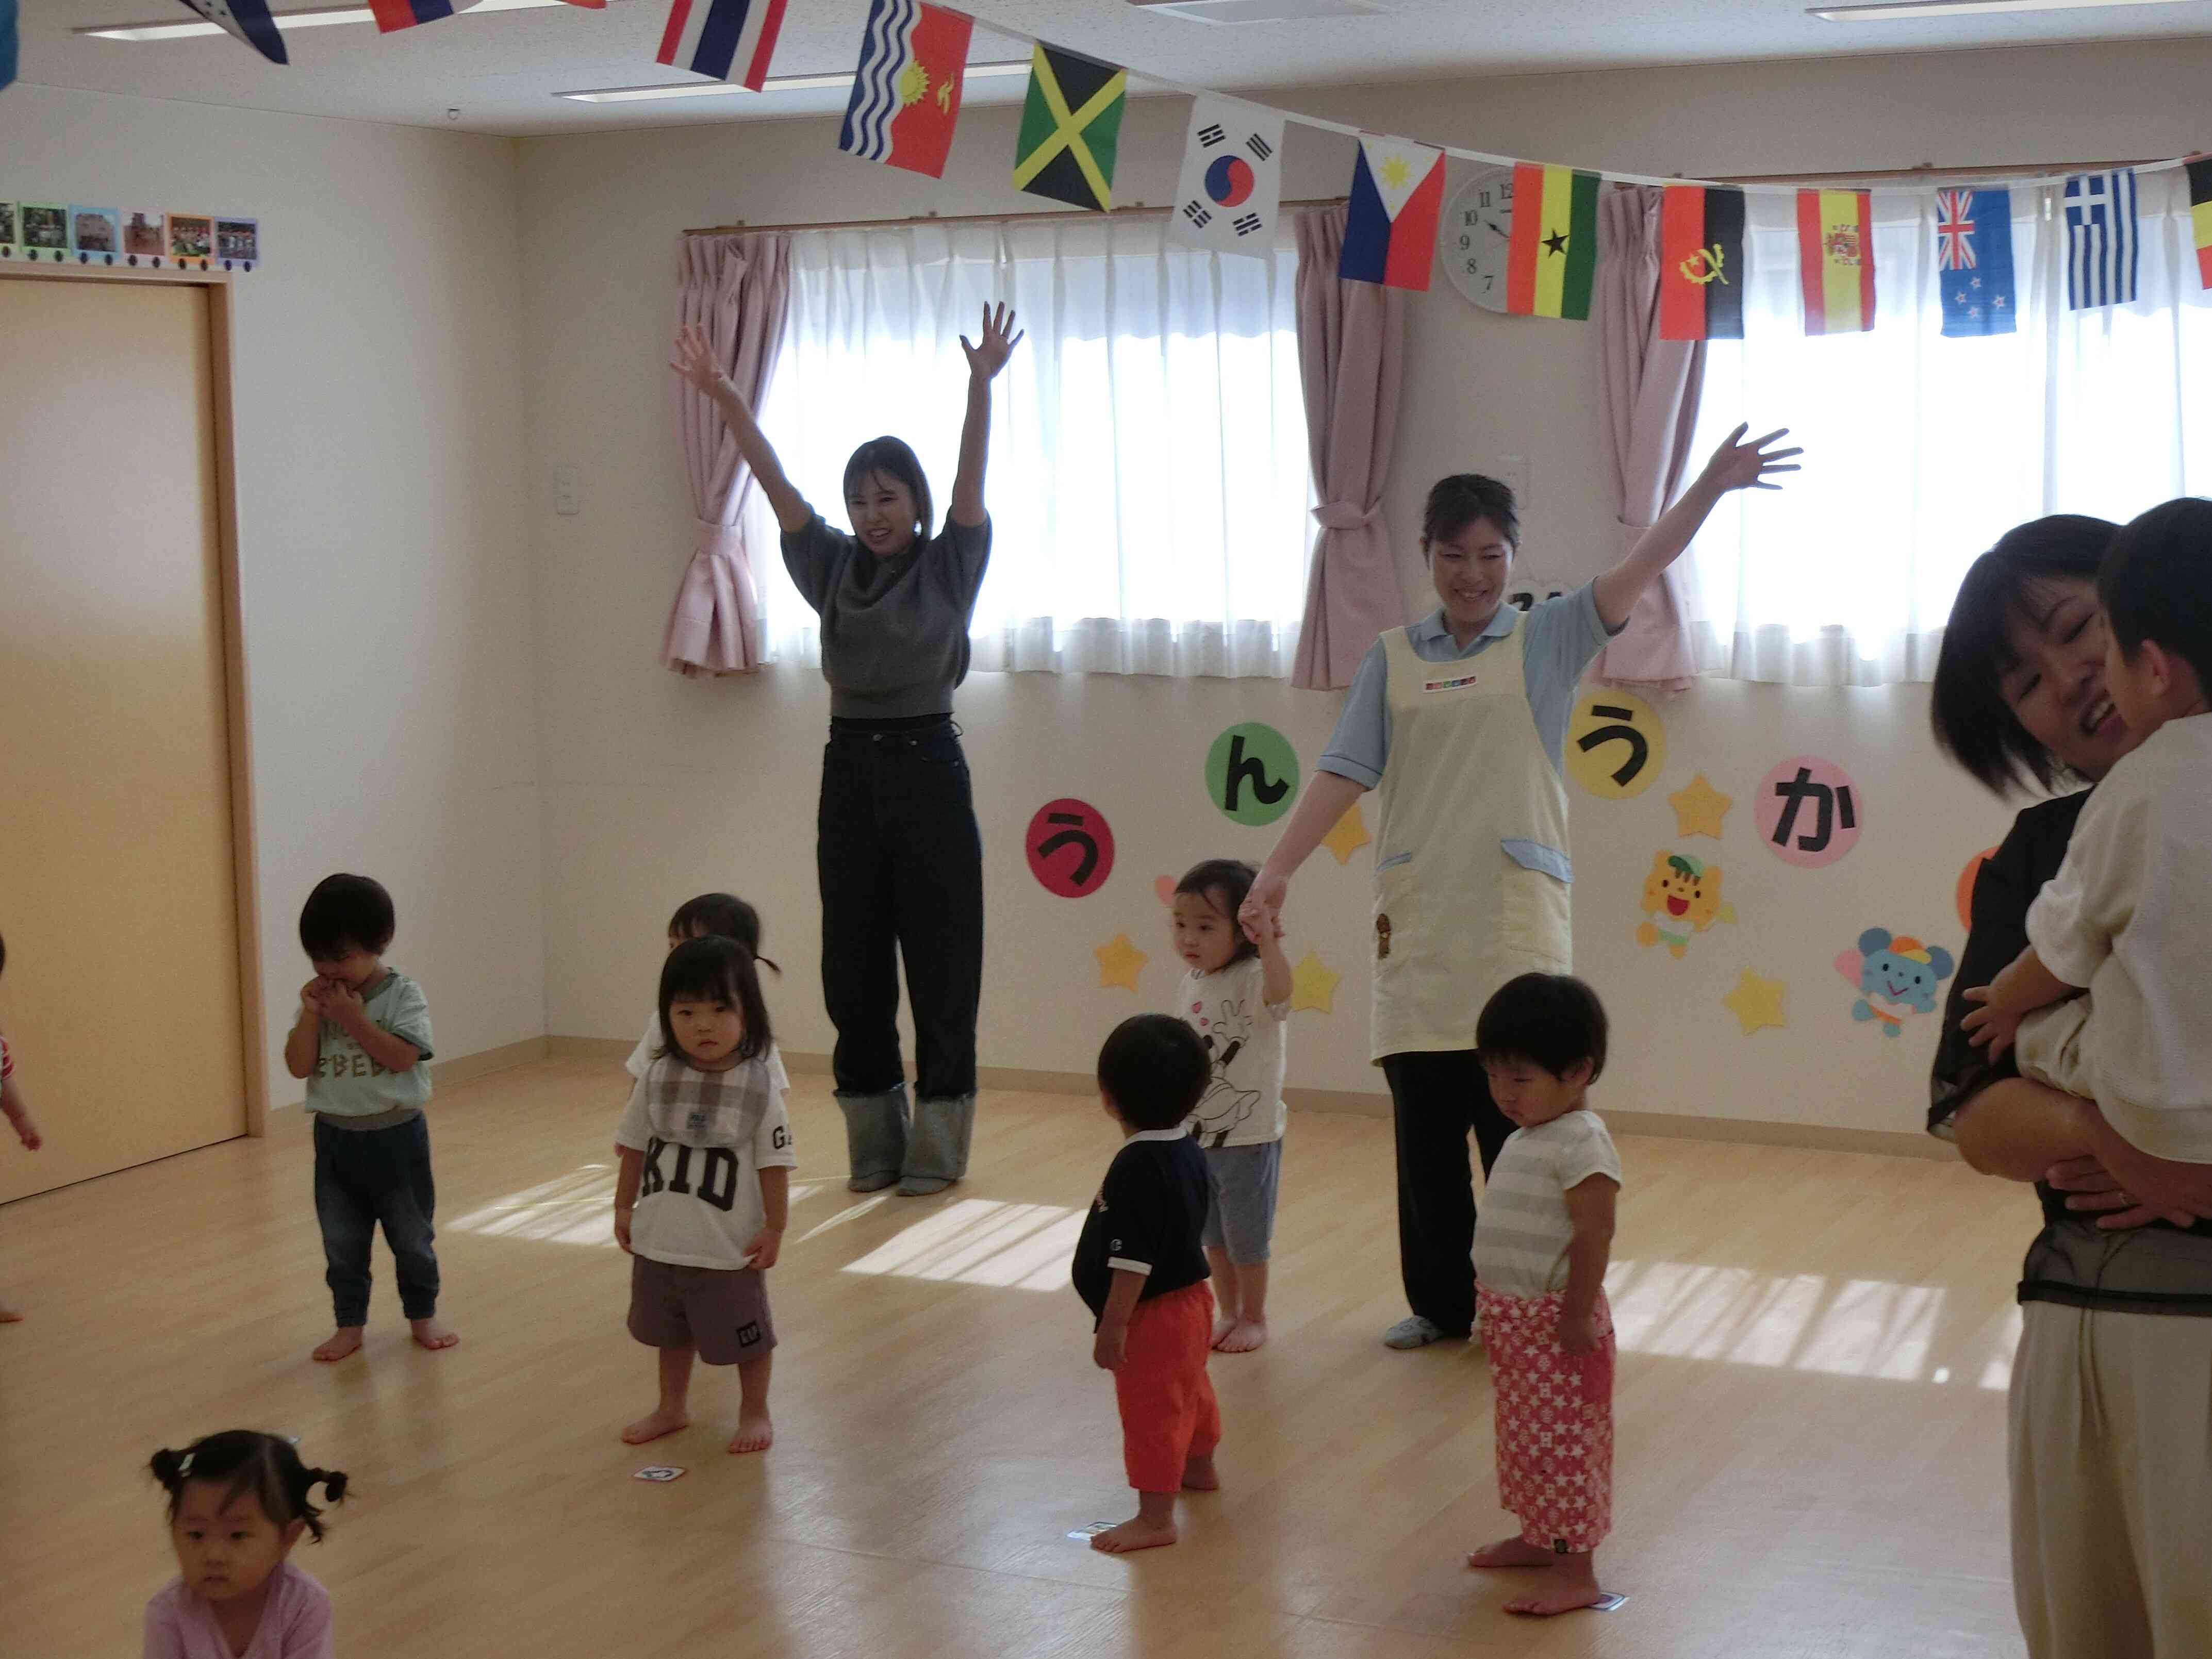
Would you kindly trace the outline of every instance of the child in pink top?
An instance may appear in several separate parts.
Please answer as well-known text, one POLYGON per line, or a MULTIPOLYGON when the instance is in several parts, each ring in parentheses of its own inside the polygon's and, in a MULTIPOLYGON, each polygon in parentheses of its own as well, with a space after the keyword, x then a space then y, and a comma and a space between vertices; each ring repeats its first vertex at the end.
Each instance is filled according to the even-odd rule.
POLYGON ((286 1559, 303 1532, 321 1540, 320 1510, 307 1499, 319 1485, 331 1503, 343 1499, 347 1479, 342 1472, 306 1468, 290 1443, 272 1435, 232 1430, 203 1438, 182 1452, 163 1449, 150 1459, 150 1469, 169 1494, 169 1522, 181 1575, 149 1601, 144 1622, 143 1659, 334 1659, 330 1602, 322 1585, 286 1559))

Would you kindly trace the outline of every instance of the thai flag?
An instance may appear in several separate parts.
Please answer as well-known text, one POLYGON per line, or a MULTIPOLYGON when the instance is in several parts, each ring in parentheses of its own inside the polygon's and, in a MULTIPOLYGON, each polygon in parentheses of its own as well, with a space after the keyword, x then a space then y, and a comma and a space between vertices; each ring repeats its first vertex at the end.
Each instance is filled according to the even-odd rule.
POLYGON ((285 65, 289 61, 287 47, 264 0, 182 0, 189 9, 254 48, 270 62, 285 65))
POLYGON ((2093 308, 2133 302, 2136 297, 2137 227, 2135 172, 2130 168, 2073 176, 2067 179, 2063 197, 2068 234, 2067 263, 2068 303, 2070 309, 2093 308))
POLYGON ((466 0, 459 7, 451 0, 369 0, 369 6, 380 32, 389 33, 450 17, 458 10, 465 9, 466 0))
POLYGON ((714 79, 738 82, 757 92, 763 88, 787 0, 673 0, 656 61, 664 64, 684 67, 714 79))

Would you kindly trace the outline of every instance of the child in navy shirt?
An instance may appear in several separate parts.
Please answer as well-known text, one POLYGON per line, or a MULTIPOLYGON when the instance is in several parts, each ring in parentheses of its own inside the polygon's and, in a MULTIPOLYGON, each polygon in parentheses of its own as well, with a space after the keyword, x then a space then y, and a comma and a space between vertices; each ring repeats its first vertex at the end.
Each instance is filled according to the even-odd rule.
POLYGON ((1102 1105, 1125 1135, 1083 1227, 1072 1268, 1074 1287, 1097 1318, 1093 1362, 1114 1373, 1128 1480, 1139 1494, 1139 1515, 1091 1538, 1096 1550, 1122 1553, 1176 1542, 1174 1508, 1177 1491, 1218 1487, 1212 1456, 1221 1434, 1218 1406, 1206 1370, 1215 1312, 1200 1233, 1209 1203, 1208 1165, 1184 1125, 1206 1088, 1212 1070, 1205 1046, 1190 1028, 1174 1017, 1146 1013, 1122 1022, 1102 1048, 1097 1066, 1102 1105))

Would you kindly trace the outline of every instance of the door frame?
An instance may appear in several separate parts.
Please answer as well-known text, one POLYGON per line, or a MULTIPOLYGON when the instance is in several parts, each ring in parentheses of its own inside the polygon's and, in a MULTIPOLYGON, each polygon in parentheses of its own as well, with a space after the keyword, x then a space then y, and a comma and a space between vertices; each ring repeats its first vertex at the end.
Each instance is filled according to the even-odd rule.
POLYGON ((231 276, 228 272, 46 266, 0 260, 0 281, 109 283, 200 287, 207 292, 222 661, 225 688, 228 781, 237 946, 246 1136, 261 1139, 268 1133, 267 1049, 258 919, 257 846, 254 825, 251 729, 241 602, 233 418, 234 329, 231 276))

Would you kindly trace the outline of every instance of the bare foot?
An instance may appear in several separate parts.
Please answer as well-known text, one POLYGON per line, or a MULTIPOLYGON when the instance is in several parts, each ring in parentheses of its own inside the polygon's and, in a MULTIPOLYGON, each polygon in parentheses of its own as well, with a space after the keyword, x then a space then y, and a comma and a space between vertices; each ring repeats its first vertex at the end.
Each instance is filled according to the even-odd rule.
POLYGON ((1176 1544, 1179 1535, 1172 1521, 1158 1522, 1139 1516, 1091 1538, 1091 1547, 1102 1553, 1120 1553, 1176 1544))
POLYGON ((1184 1489, 1197 1491, 1213 1491, 1218 1489, 1220 1483, 1211 1454, 1192 1455, 1187 1461, 1181 1484, 1184 1489))
POLYGON ((730 1454, 744 1454, 764 1450, 772 1445, 774 1438, 773 1423, 764 1412, 757 1415, 741 1413, 738 1431, 726 1446, 730 1454))
POLYGON ((1467 1559, 1470 1569, 1547 1569, 1553 1567, 1559 1559, 1554 1552, 1528 1543, 1517 1534, 1485 1547, 1470 1553, 1467 1559))
POLYGON ((1263 1346, 1267 1339, 1267 1328, 1264 1321, 1239 1320, 1228 1334, 1217 1339, 1213 1344, 1214 1349, 1227 1353, 1239 1353, 1251 1352, 1263 1346))
POLYGON ((685 1413, 660 1408, 626 1427, 620 1436, 623 1443, 633 1445, 644 1443, 688 1427, 690 1419, 685 1413))
POLYGON ((410 1322, 414 1340, 421 1346, 429 1351, 441 1351, 457 1346, 461 1339, 434 1317, 410 1322))
POLYGON ((317 1362, 330 1363, 343 1359, 359 1351, 362 1346, 363 1327, 341 1327, 337 1328, 332 1335, 313 1351, 312 1358, 317 1362))
POLYGON ((1234 1332, 1239 1322, 1234 1316, 1221 1315, 1215 1319, 1210 1346, 1217 1350, 1221 1348, 1224 1340, 1234 1332))
POLYGON ((1606 1595, 1593 1577, 1581 1577, 1553 1579, 1544 1594, 1526 1596, 1505 1604, 1507 1612, 1545 1618, 1592 1606, 1606 1595))
POLYGON ((21 1311, 3 1304, 0 1304, 0 1324, 21 1322, 24 1316, 21 1311))

